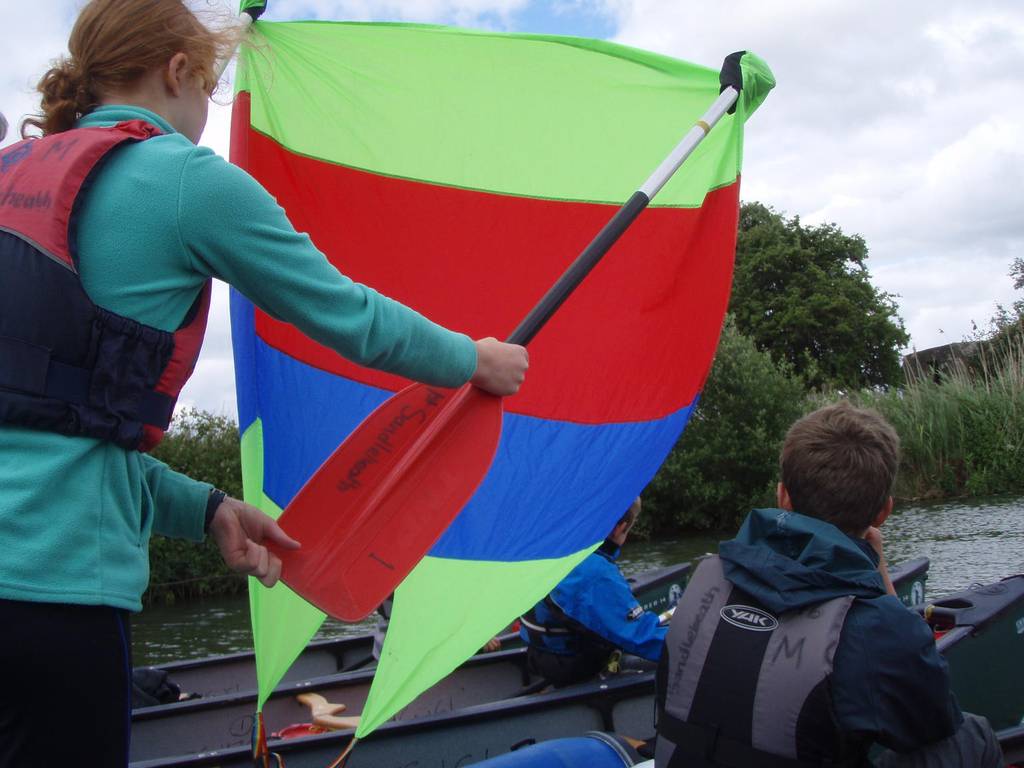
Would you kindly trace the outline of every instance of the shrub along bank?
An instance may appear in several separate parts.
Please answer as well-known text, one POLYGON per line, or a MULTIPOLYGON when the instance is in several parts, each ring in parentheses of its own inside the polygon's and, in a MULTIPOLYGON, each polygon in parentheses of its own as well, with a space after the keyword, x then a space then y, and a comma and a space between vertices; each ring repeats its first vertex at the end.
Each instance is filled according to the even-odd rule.
POLYGON ((881 412, 894 426, 901 438, 902 458, 895 491, 900 500, 911 500, 1024 493, 1024 339, 1018 337, 991 348, 985 360, 962 363, 938 380, 921 376, 899 388, 804 393, 792 372, 753 352, 727 323, 715 362, 698 409, 680 441, 645 494, 650 512, 643 531, 659 536, 677 534, 688 528, 731 530, 753 506, 774 504, 778 452, 789 424, 804 413, 843 398, 881 412))
MULTIPOLYGON (((240 450, 237 425, 232 419, 193 409, 186 409, 176 416, 169 432, 153 452, 154 456, 178 471, 198 480, 209 482, 237 499, 242 497, 240 450)), ((153 536, 150 545, 150 585, 143 597, 144 603, 168 603, 180 598, 186 598, 240 593, 246 590, 246 578, 232 572, 224 565, 217 548, 209 538, 200 545, 192 542, 153 536)))
POLYGON ((767 351, 759 351, 754 341, 740 333, 731 315, 726 318, 715 359, 699 403, 678 443, 644 493, 645 506, 636 530, 636 535, 669 536, 688 530, 726 530, 734 528, 750 508, 773 504, 778 452, 787 427, 804 412, 804 385, 789 363, 776 363, 767 351))
POLYGON ((958 363, 938 381, 925 377, 902 389, 883 392, 870 391, 857 394, 851 399, 880 411, 893 423, 901 437, 903 456, 897 491, 903 498, 936 498, 1024 492, 1024 339, 1019 336, 1007 338, 987 350, 984 360, 958 363))

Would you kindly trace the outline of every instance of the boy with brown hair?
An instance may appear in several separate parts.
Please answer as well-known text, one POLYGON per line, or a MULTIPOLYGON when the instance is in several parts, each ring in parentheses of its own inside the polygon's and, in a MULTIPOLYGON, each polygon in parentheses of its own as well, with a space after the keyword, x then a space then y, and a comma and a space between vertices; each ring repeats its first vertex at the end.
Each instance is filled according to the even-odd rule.
POLYGON ((656 768, 739 766, 774 768, 869 765, 868 752, 875 744, 912 755, 887 754, 885 765, 1000 765, 998 747, 982 720, 964 720, 950 692, 948 672, 928 626, 896 598, 886 568, 879 528, 893 509, 892 489, 899 461, 899 437, 880 414, 844 402, 817 410, 797 421, 788 431, 780 457, 781 480, 777 488, 778 509, 753 510, 734 539, 721 544, 718 555, 701 562, 677 607, 658 669, 657 731, 656 768))

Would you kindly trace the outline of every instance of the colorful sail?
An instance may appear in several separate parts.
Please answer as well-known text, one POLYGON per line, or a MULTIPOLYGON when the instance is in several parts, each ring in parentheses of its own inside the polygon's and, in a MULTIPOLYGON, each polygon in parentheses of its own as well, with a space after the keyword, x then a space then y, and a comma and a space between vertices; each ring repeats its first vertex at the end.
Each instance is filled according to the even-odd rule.
MULTIPOLYGON (((505 337, 718 95, 718 71, 602 41, 539 35, 512 35, 415 25, 260 21, 241 57, 231 155, 275 195, 299 231, 306 231, 341 271, 468 335, 505 337)), ((746 78, 736 114, 725 118, 531 344, 531 369, 522 393, 506 400, 503 433, 496 460, 471 502, 398 590, 391 626, 359 733, 367 734, 459 663, 543 595, 597 545, 658 468, 687 422, 711 363, 728 298, 737 222, 743 123, 774 83, 762 62, 748 54, 739 61, 746 78)), ((361 418, 406 382, 352 364, 232 294, 232 317, 247 499, 276 515, 361 418)), ((269 591, 255 584, 251 600, 262 702, 324 618, 281 584, 269 591)))

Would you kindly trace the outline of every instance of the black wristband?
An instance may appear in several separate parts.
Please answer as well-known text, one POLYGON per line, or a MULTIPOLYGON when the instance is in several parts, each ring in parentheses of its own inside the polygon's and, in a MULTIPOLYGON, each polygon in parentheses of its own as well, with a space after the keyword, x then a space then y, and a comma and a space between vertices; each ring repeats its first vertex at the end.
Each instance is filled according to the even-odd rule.
POLYGON ((205 513, 204 530, 204 534, 208 533, 212 521, 217 509, 226 497, 226 493, 216 488, 211 488, 209 495, 205 513))

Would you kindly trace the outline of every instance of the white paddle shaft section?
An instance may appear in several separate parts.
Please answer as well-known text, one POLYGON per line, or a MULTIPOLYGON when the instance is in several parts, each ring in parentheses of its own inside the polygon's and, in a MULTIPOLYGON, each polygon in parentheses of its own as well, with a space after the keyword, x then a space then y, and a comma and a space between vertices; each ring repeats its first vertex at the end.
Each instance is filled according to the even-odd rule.
POLYGON ((711 129, 732 106, 738 98, 738 91, 730 86, 725 89, 702 117, 671 152, 640 188, 649 200, 653 199, 711 129))
POLYGON ((738 91, 730 86, 725 89, 701 118, 660 165, 642 188, 638 189, 603 228, 536 305, 507 339, 509 343, 525 345, 532 339, 644 209, 653 197, 658 192, 737 99, 738 91))

